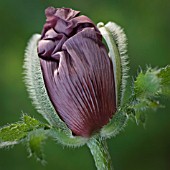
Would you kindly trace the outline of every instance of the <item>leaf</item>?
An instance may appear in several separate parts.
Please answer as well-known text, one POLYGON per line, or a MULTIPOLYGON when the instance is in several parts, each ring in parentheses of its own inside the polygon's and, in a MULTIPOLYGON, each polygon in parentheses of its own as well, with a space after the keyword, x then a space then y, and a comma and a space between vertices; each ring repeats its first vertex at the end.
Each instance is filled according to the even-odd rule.
POLYGON ((30 133, 29 134, 26 140, 27 141, 27 145, 29 154, 29 156, 35 156, 35 158, 43 164, 45 163, 44 158, 43 149, 43 145, 45 141, 47 138, 47 132, 49 131, 44 131, 44 129, 37 129, 39 130, 35 130, 30 133))
POLYGON ((136 123, 138 124, 142 123, 141 124, 145 125, 146 119, 146 114, 143 112, 136 112, 135 119, 136 119, 136 123))
POLYGON ((22 121, 18 122, 5 126, 1 128, 0 129, 0 148, 4 148, 3 147, 12 145, 20 143, 22 140, 23 139, 27 136, 29 132, 44 126, 44 127, 46 126, 35 119, 30 117, 31 116, 25 115, 24 115, 22 119, 22 121))
POLYGON ((19 143, 20 142, 15 141, 11 142, 1 142, 0 140, 0 148, 3 148, 15 145, 19 143))
POLYGON ((163 95, 170 95, 170 65, 166 66, 166 67, 161 69, 160 74, 159 72, 158 77, 160 77, 161 78, 162 92, 163 95))
POLYGON ((33 156, 39 161, 43 164, 45 163, 43 149, 43 144, 44 144, 46 139, 50 137, 51 138, 56 140, 58 140, 56 141, 65 146, 76 148, 74 147, 79 147, 87 143, 88 142, 88 138, 77 137, 73 137, 72 135, 67 134, 60 129, 52 128, 47 130, 42 129, 38 129, 33 131, 29 133, 28 137, 26 139, 26 143, 28 150, 30 156, 33 156))
POLYGON ((159 70, 154 69, 154 70, 149 68, 145 73, 141 72, 140 72, 136 78, 135 82, 134 83, 134 88, 135 96, 138 98, 144 98, 142 99, 153 97, 161 92, 161 80, 158 76, 159 70))
POLYGON ((160 107, 164 107, 159 103, 159 100, 158 100, 161 95, 168 95, 170 91, 170 66, 166 66, 166 67, 158 69, 153 69, 149 67, 145 72, 141 71, 137 76, 134 82, 132 90, 132 95, 130 99, 130 102, 127 107, 129 110, 133 110, 133 114, 130 114, 135 117, 137 123, 145 123, 145 116, 144 111, 148 110, 146 109, 151 109, 155 110, 160 107))

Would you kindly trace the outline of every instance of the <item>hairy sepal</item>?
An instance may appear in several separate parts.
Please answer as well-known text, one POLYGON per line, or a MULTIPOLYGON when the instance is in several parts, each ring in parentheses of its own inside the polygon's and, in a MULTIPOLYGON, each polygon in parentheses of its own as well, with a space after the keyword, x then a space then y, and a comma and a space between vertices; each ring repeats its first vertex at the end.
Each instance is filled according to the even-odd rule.
POLYGON ((45 87, 42 73, 39 58, 37 52, 37 43, 40 38, 41 35, 37 34, 34 34, 28 43, 25 53, 24 68, 24 72, 25 76, 24 78, 28 93, 29 93, 29 97, 31 98, 34 105, 38 112, 47 120, 49 124, 55 127, 61 127, 59 128, 66 130, 64 131, 69 131, 69 130, 63 121, 60 119, 52 105, 52 104, 49 98, 45 87))
POLYGON ((124 94, 126 86, 128 75, 127 73, 129 69, 128 66, 127 44, 127 39, 125 34, 122 28, 113 22, 108 22, 105 26, 104 24, 100 22, 97 26, 99 29, 109 49, 109 57, 110 57, 113 64, 113 68, 115 80, 116 99, 117 109, 118 107, 117 112, 110 121, 110 122, 101 129, 100 135, 104 138, 111 138, 112 136, 116 136, 125 126, 128 119, 128 117, 124 112, 120 111, 119 111, 121 107, 123 104, 124 94))
POLYGON ((71 131, 59 117, 56 112, 48 96, 45 86, 41 69, 40 64, 39 58, 37 52, 37 43, 40 38, 40 34, 34 34, 30 40, 26 49, 25 55, 24 66, 25 82, 30 98, 31 98, 34 105, 37 110, 47 121, 55 130, 55 135, 54 135, 57 140, 64 145, 69 146, 79 146, 84 144, 84 138, 79 137, 75 137, 73 136, 71 131), (70 143, 71 140, 71 145, 70 143))
POLYGON ((80 147, 87 143, 89 139, 87 138, 82 137, 78 136, 73 136, 70 130, 70 133, 64 131, 60 129, 52 128, 49 133, 49 137, 50 136, 56 141, 60 144, 62 144, 64 146, 73 148, 80 147))
POLYGON ((117 25, 117 24, 113 22, 109 22, 105 25, 101 22, 97 25, 102 35, 106 42, 109 49, 109 55, 111 59, 113 64, 113 68, 115 80, 116 98, 116 100, 117 106, 121 106, 123 103, 123 99, 128 75, 127 73, 129 69, 128 64, 127 45, 127 40, 126 35, 121 27, 117 25))
POLYGON ((100 136, 105 139, 109 138, 114 137, 117 135, 123 130, 127 123, 128 119, 129 118, 127 114, 121 111, 117 112, 107 125, 102 128, 100 132, 100 136))

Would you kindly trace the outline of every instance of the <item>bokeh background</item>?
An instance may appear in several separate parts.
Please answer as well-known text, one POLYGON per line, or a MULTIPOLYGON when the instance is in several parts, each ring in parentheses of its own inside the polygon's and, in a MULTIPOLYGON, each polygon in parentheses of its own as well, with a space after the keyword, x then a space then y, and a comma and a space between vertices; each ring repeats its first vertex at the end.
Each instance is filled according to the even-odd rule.
MULTIPOLYGON (((74 9, 82 11, 83 14, 87 15, 96 23, 100 21, 114 21, 123 27, 128 37, 128 46, 130 59, 130 75, 135 75, 139 65, 143 68, 150 63, 153 67, 158 66, 162 67, 170 63, 170 0, 151 0, 153 1, 143 0, 139 1, 135 0, 107 0, 103 1, 97 0, 17 0, 0 0, 0 126, 17 121, 20 117, 22 113, 27 113, 37 118, 42 119, 34 109, 28 96, 23 81, 23 62, 24 50, 28 40, 32 34, 41 32, 42 27, 45 21, 44 10, 47 6, 64 7, 70 7, 74 9)), ((160 109, 156 112, 149 111, 146 127, 136 125, 135 122, 130 122, 123 132, 115 138, 108 141, 108 143, 115 170, 170 170, 170 99, 163 99, 162 102, 166 104, 166 109, 160 109)), ((95 166, 91 155, 87 147, 83 147, 78 149, 72 149, 64 148, 53 141, 47 141, 44 150, 46 157, 47 165, 43 166, 33 158, 28 158, 28 154, 24 146, 20 145, 16 146, 12 149, 8 149, 0 150, 0 170, 54 170, 95 170, 95 166)))

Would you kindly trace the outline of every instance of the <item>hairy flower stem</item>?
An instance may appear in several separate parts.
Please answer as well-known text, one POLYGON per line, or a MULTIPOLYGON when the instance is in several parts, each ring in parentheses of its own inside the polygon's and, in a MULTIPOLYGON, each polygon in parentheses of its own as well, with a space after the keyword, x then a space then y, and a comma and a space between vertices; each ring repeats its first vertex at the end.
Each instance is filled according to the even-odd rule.
POLYGON ((97 170, 113 170, 112 166, 111 159, 110 155, 108 151, 108 148, 106 140, 102 140, 101 138, 94 139, 94 138, 90 140, 87 144, 87 145, 89 148, 94 159, 96 167, 97 167, 97 170))

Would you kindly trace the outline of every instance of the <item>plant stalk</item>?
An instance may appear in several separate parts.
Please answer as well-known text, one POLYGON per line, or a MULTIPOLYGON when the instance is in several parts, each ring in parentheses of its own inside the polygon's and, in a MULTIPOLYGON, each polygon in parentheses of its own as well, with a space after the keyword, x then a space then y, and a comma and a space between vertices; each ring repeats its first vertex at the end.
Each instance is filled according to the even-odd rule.
POLYGON ((108 151, 108 148, 106 140, 99 138, 94 138, 90 140, 87 144, 87 145, 89 148, 94 159, 96 167, 97 167, 97 170, 113 170, 112 166, 111 159, 110 155, 108 151))

